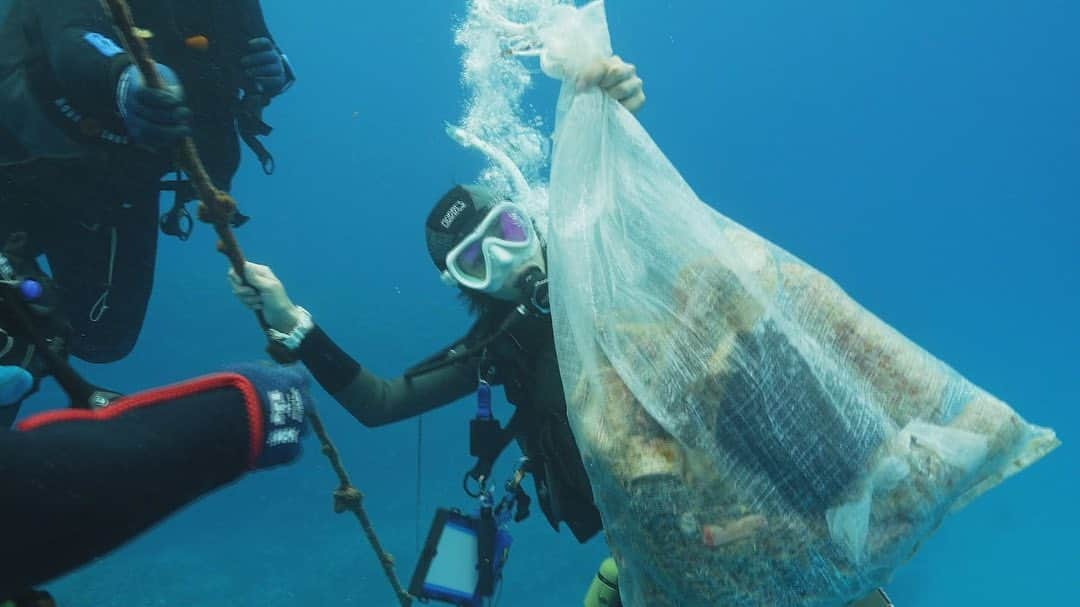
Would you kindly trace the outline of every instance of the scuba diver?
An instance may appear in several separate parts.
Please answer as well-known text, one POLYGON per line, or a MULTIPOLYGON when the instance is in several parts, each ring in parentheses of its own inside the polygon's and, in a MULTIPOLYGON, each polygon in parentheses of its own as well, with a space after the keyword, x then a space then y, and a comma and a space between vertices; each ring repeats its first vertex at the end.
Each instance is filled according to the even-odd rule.
MULTIPOLYGON (((132 395, 97 410, 63 409, 42 413, 21 421, 14 430, 0 429, 0 483, 6 489, 0 507, 3 530, 4 567, 0 567, 0 607, 48 604, 46 594, 32 588, 108 553, 203 495, 235 481, 248 472, 288 463, 298 458, 305 427, 305 408, 311 405, 307 375, 295 368, 248 364, 219 373, 132 395)), ((0 406, 20 399, 33 383, 32 375, 18 366, 0 366, 0 406)))
MULTIPOLYGON (((425 225, 430 257, 445 281, 458 287, 478 319, 466 336, 397 379, 385 380, 374 375, 340 349, 303 308, 294 305, 269 267, 249 263, 245 268, 245 284, 230 270, 234 293, 250 308, 261 311, 270 328, 267 333, 285 360, 303 361, 320 385, 365 426, 375 427, 410 418, 500 384, 517 411, 504 429, 488 426, 481 436, 473 435, 478 464, 468 477, 482 487, 489 481, 491 467, 501 451, 515 438, 526 456, 540 506, 554 530, 564 522, 579 542, 585 543, 603 529, 600 516, 566 416, 566 403, 557 361, 550 317, 547 310, 544 247, 530 218, 522 208, 478 186, 455 186, 435 205, 425 225)), ((634 112, 646 101, 635 67, 615 57, 598 66, 581 86, 598 86, 634 112)))
MULTIPOLYGON (((473 436, 479 461, 469 478, 481 485, 488 482, 493 461, 512 439, 517 441, 527 459, 541 508, 554 529, 565 523, 579 542, 587 542, 603 528, 586 473, 570 429, 547 302, 545 249, 531 219, 521 207, 479 186, 456 186, 438 201, 424 224, 430 258, 447 283, 457 287, 478 319, 465 336, 395 380, 379 379, 340 349, 304 309, 293 304, 270 268, 249 262, 245 269, 246 284, 230 269, 233 291, 245 305, 262 313, 269 326, 268 335, 286 359, 303 361, 320 385, 362 424, 373 427, 408 419, 458 400, 471 393, 501 384, 516 411, 506 428, 484 432, 484 437, 473 436)), ((635 67, 615 57, 597 66, 579 86, 598 86, 633 112, 641 108, 646 98, 635 67)))
POLYGON ((187 180, 161 181, 174 169, 172 149, 184 136, 193 136, 214 184, 227 192, 240 161, 240 138, 256 151, 268 172, 274 162, 256 137, 270 132, 261 119, 262 109, 296 80, 285 56, 271 39, 258 0, 183 2, 176 0, 129 0, 136 22, 150 34, 147 40, 167 89, 155 90, 146 85, 128 53, 121 48, 111 19, 100 0, 12 0, 0 26, 0 245, 16 232, 28 234, 26 260, 43 255, 63 294, 63 307, 74 330, 69 344, 71 355, 92 363, 116 362, 132 351, 142 326, 154 278, 160 191, 173 190, 177 196, 172 210, 160 219, 161 230, 185 238, 192 222, 183 205, 195 197, 187 180))

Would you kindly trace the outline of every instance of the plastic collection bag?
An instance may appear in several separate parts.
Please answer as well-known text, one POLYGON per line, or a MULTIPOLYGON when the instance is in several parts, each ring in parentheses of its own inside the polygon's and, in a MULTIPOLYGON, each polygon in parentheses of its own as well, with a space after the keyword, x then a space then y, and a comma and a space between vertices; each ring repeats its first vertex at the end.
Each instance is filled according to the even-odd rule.
POLYGON ((883 584, 949 514, 1059 445, 1053 431, 1030 425, 1012 410, 859 306, 825 275, 702 203, 632 115, 597 90, 578 92, 571 82, 594 60, 612 55, 603 4, 596 2, 580 9, 565 5, 550 10, 540 28, 545 72, 566 79, 558 112, 550 189, 549 261, 556 340, 573 429, 584 458, 620 574, 623 603, 633 607, 843 606, 883 584))

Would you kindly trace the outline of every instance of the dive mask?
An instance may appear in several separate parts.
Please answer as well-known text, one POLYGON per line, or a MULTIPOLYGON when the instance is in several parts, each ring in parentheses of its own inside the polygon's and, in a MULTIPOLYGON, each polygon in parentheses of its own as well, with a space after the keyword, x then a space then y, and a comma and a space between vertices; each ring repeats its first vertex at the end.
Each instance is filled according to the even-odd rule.
POLYGON ((521 208, 511 202, 503 202, 492 208, 477 228, 466 237, 449 252, 446 259, 447 268, 443 276, 447 283, 483 292, 493 293, 502 288, 510 277, 526 263, 534 258, 539 249, 539 241, 531 220, 521 208))

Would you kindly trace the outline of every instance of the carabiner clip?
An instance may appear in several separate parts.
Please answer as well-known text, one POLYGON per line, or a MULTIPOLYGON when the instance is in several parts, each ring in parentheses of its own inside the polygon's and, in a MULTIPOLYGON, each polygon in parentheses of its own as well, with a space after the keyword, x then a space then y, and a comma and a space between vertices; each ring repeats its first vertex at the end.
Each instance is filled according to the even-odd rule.
POLYGON ((185 206, 179 205, 174 207, 162 215, 159 223, 161 231, 168 236, 173 236, 178 238, 182 241, 187 241, 190 237, 194 228, 194 222, 190 213, 185 206))
POLYGON ((476 498, 481 498, 487 491, 487 487, 486 478, 483 476, 475 477, 471 471, 466 473, 463 479, 463 490, 469 497, 476 498), (477 489, 473 491, 470 486, 470 479, 475 481, 477 489))

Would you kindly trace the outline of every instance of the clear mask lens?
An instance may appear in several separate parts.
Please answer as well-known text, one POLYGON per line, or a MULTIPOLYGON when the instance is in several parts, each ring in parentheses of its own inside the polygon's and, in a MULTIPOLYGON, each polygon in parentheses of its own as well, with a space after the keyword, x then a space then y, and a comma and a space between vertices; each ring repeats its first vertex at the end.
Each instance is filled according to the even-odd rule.
MULTIPOLYGON (((455 270, 460 274, 480 282, 486 282, 493 265, 499 266, 499 270, 507 270, 501 266, 511 265, 519 261, 535 239, 531 222, 523 212, 509 204, 505 204, 498 207, 484 220, 477 230, 460 244, 458 252, 451 260, 455 270)), ((505 274, 504 271, 494 273, 505 274)))
POLYGON ((484 279, 487 273, 486 268, 486 264, 480 241, 469 244, 457 257, 457 265, 459 270, 463 273, 479 279, 484 279))

